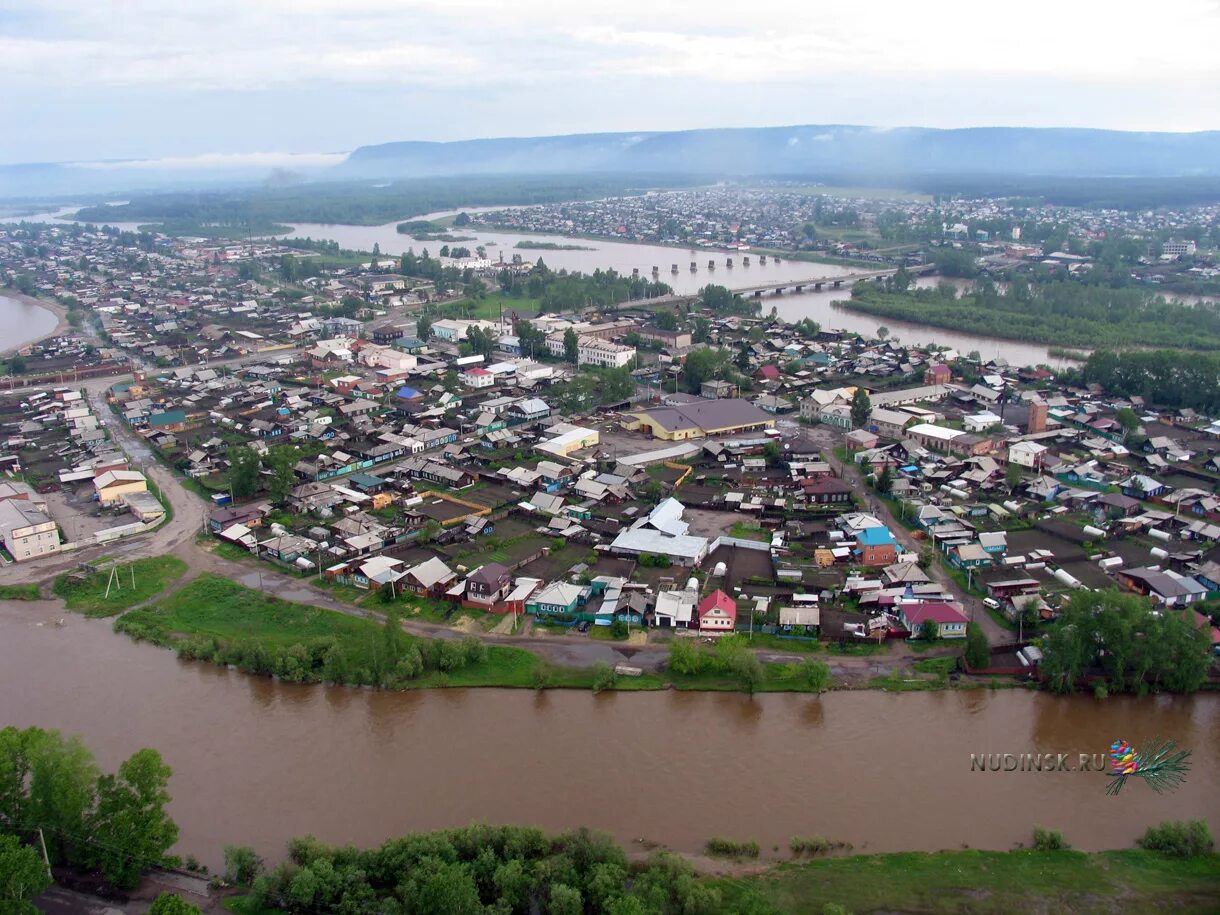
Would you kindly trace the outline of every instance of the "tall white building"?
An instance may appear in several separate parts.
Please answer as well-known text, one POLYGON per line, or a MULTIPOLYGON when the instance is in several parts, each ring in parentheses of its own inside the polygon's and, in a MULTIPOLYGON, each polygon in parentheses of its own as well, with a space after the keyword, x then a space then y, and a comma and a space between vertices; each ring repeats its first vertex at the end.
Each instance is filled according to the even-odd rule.
POLYGON ((578 364, 617 368, 629 365, 634 359, 636 355, 636 347, 629 346, 591 337, 580 337, 578 341, 578 364))

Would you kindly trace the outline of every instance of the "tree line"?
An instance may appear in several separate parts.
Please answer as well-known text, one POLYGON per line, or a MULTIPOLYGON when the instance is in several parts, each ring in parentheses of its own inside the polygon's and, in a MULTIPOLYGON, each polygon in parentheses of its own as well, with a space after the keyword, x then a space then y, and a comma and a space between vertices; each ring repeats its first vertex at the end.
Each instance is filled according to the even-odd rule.
POLYGON ((1141 288, 1118 289, 1061 279, 1032 283, 1018 275, 1003 292, 987 277, 975 283, 971 290, 959 296, 954 285, 945 282, 934 287, 899 290, 881 288, 872 283, 857 283, 845 307, 877 316, 1003 338, 1075 346, 1106 346, 1147 345, 1207 350, 1220 349, 1220 310, 1208 304, 1193 306, 1167 300, 1141 288))
POLYGON ((1220 410, 1220 354, 1161 350, 1097 350, 1090 354, 1082 368, 1065 374, 1062 380, 1068 383, 1099 384, 1107 394, 1125 397, 1140 396, 1149 403, 1173 409, 1189 408, 1211 413, 1220 410))

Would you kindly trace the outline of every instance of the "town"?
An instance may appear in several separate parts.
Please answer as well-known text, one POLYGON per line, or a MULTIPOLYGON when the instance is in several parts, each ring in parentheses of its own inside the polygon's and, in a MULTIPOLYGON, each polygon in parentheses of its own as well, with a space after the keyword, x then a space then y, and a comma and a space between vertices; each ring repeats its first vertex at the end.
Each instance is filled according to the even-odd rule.
POLYGON ((341 265, 271 242, 221 243, 87 228, 16 226, 0 234, 0 259, 11 282, 67 308, 69 331, 21 349, 9 362, 0 515, 6 558, 42 581, 45 562, 107 579, 94 557, 118 541, 137 543, 172 525, 202 534, 213 563, 297 579, 321 595, 347 594, 354 612, 399 608, 405 622, 547 649, 583 639, 623 677, 674 666, 674 641, 742 635, 770 661, 796 660, 825 645, 842 685, 893 684, 902 668, 913 682, 942 683, 949 669, 892 647, 909 642, 976 644, 953 674, 1040 679, 1044 645, 1073 594, 1115 588, 1144 596, 1186 628, 1186 645, 1201 645, 1182 689, 1217 679, 1216 591, 1220 591, 1220 422, 1189 408, 1170 410, 1081 381, 1079 370, 1011 365, 937 347, 920 348, 767 317, 760 303, 712 285, 688 302, 649 304, 647 281, 558 275, 539 264, 446 264, 447 258, 347 256, 341 265), (606 305, 524 315, 504 312, 521 284, 543 299, 572 284, 596 283, 606 305), (194 507, 176 518, 166 489, 182 492, 194 507))

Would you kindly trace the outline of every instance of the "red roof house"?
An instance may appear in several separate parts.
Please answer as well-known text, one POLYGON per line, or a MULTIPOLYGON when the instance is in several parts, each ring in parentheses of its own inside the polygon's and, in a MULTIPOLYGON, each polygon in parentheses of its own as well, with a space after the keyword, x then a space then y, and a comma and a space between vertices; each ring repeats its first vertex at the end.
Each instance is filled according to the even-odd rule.
POLYGON ((764 381, 779 381, 781 374, 779 368, 773 364, 769 363, 761 366, 756 373, 756 377, 764 381))
POLYGON ((713 631, 730 632, 734 629, 737 611, 736 601, 722 590, 718 589, 705 598, 697 605, 696 611, 699 629, 713 631))
POLYGON ((930 619, 938 625, 940 638, 965 638, 968 620, 965 615, 950 603, 938 601, 926 601, 922 602, 904 603, 898 607, 899 619, 912 636, 918 636, 920 628, 923 622, 930 619))

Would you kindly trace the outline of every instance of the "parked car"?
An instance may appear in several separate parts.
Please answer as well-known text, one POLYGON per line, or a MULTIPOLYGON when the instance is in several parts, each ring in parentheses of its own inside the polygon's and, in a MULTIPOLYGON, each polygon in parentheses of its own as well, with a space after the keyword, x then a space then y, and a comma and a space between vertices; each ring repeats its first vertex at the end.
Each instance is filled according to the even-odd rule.
POLYGON ((587 621, 581 621, 577 626, 577 630, 582 633, 587 632, 591 626, 591 622, 587 621))

